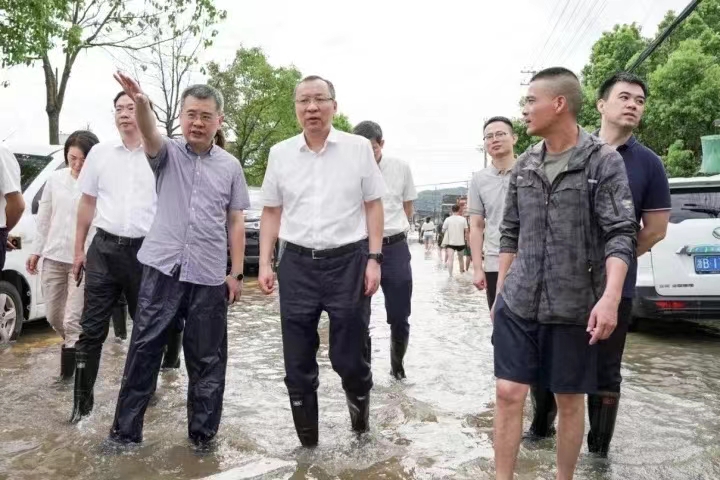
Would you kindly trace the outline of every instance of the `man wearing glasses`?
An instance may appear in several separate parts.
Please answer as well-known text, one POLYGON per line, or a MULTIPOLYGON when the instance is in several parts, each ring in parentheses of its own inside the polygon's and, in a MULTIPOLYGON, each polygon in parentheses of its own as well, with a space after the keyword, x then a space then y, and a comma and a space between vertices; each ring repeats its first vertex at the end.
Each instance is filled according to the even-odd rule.
POLYGON ((318 443, 318 368, 316 357, 320 342, 317 330, 321 312, 326 311, 329 317, 329 354, 333 369, 341 376, 354 431, 363 432, 368 429, 370 393, 373 384, 370 364, 366 356, 371 297, 378 289, 381 274, 383 230, 384 226, 382 198, 386 191, 382 175, 375 161, 370 143, 366 138, 337 131, 331 125, 337 108, 334 85, 319 76, 310 76, 300 81, 295 90, 296 116, 304 132, 272 147, 262 188, 264 206, 260 226, 260 287, 267 295, 274 290, 274 276, 271 266, 273 248, 278 237, 285 242, 285 250, 278 266, 281 323, 287 386, 296 430, 302 446, 311 447, 318 443))
POLYGON ((242 290, 244 251, 244 209, 249 207, 248 191, 241 166, 233 156, 213 143, 223 119, 223 100, 219 91, 206 85, 193 85, 181 94, 181 128, 184 136, 179 139, 161 138, 147 97, 133 79, 118 72, 115 77, 128 97, 135 103, 144 152, 157 182, 158 200, 157 214, 137 258, 143 265, 142 282, 137 313, 116 409, 115 419, 107 442, 109 446, 141 442, 144 413, 154 390, 154 381, 161 366, 162 350, 169 331, 180 321, 185 321, 183 347, 188 375, 188 436, 198 449, 206 450, 217 433, 221 418, 227 361, 227 307, 240 298, 242 290), (232 263, 231 273, 226 275, 228 238, 232 263))
POLYGON ((473 282, 478 290, 486 290, 488 308, 491 309, 495 300, 499 263, 500 229, 510 177, 510 172, 515 162, 514 147, 518 139, 514 133, 511 121, 505 117, 498 116, 489 119, 484 126, 484 140, 485 148, 492 160, 490 166, 473 174, 469 187, 468 200, 468 211, 470 215, 470 243, 473 265, 473 282))

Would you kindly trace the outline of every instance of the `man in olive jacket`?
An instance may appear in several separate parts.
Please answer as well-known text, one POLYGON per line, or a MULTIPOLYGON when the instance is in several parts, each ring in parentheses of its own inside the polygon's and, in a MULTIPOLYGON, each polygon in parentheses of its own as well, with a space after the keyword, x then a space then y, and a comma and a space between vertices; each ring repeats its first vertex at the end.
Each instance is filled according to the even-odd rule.
POLYGON ((637 229, 632 197, 623 160, 617 151, 584 131, 576 123, 582 103, 582 90, 577 77, 567 69, 555 67, 539 72, 531 80, 523 111, 529 134, 545 139, 519 157, 511 173, 503 221, 501 225, 500 262, 497 289, 500 293, 493 309, 493 336, 496 384, 495 461, 498 479, 511 479, 521 438, 523 405, 531 384, 546 388, 555 394, 560 418, 557 445, 558 479, 572 479, 584 435, 584 395, 597 389, 597 342, 606 339, 615 327, 623 282, 634 255, 637 229))

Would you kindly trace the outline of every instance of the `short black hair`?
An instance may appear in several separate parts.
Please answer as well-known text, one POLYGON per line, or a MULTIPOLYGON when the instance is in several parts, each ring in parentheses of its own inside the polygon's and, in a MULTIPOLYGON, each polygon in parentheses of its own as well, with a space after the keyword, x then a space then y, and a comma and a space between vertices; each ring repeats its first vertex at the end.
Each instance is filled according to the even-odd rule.
POLYGON ((511 132, 514 132, 514 127, 511 120, 509 118, 502 116, 494 116, 485 122, 483 127, 483 131, 486 129, 489 124, 497 122, 501 122, 507 124, 510 128, 511 132))
POLYGON ((616 84, 622 82, 637 85, 641 87, 645 96, 648 97, 649 93, 646 83, 638 76, 632 73, 622 71, 616 73, 604 81, 598 91, 598 100, 602 99, 607 100, 612 89, 616 84))
POLYGON ((431 221, 431 217, 429 216, 425 218, 426 222, 430 222, 431 221))
POLYGON ((123 96, 127 96, 127 93, 124 91, 120 91, 114 98, 113 102, 114 108, 116 105, 118 100, 123 96))
POLYGON ((370 121, 363 121, 354 126, 353 133, 364 137, 371 141, 374 140, 379 143, 383 141, 383 133, 381 127, 376 122, 370 121))
POLYGON ((459 212, 460 208, 459 205, 452 205, 451 210, 454 213, 459 212))
POLYGON ((539 80, 551 80, 555 82, 554 89, 555 94, 566 98, 570 111, 577 117, 582 109, 583 101, 583 94, 581 85, 577 75, 567 68, 561 67, 551 67, 538 72, 531 78, 531 82, 539 80))
POLYGON ((185 101, 188 96, 191 96, 199 100, 203 100, 212 99, 216 105, 216 112, 223 112, 224 106, 224 99, 222 93, 217 89, 209 85, 203 84, 195 84, 186 88, 181 95, 180 102, 181 107, 183 107, 185 101))
POLYGON ((296 86, 294 90, 294 94, 296 93, 297 89, 301 84, 313 81, 319 80, 324 82, 327 84, 331 98, 334 99, 336 98, 336 93, 334 85, 331 81, 317 75, 310 75, 303 78, 296 86))
POLYGON ((68 165, 68 155, 70 147, 76 147, 80 149, 86 158, 93 146, 100 142, 99 141, 98 137, 92 132, 85 130, 79 130, 72 133, 65 142, 64 147, 64 156, 65 164, 68 165))

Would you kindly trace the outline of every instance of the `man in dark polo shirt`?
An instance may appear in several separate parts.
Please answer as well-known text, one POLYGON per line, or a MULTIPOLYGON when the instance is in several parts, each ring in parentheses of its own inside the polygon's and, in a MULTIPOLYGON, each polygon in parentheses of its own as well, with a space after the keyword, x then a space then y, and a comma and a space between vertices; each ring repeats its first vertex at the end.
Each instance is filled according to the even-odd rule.
POLYGON ((206 448, 217 433, 221 418, 227 361, 227 307, 241 297, 244 250, 244 211, 249 205, 248 191, 241 166, 233 156, 213 143, 223 118, 223 98, 217 90, 206 85, 192 85, 182 93, 180 120, 183 137, 178 139, 161 138, 147 97, 134 80, 119 72, 114 76, 135 104, 137 123, 143 140, 142 145, 156 179, 158 199, 156 216, 138 255, 143 271, 136 316, 112 428, 106 444, 110 446, 141 442, 144 414, 152 394, 168 332, 179 322, 185 322, 183 345, 189 380, 187 406, 189 439, 200 449, 206 448), (230 275, 226 275, 228 239, 232 264, 230 275))
MULTIPOLYGON (((644 113, 648 92, 646 85, 638 76, 628 73, 620 72, 607 79, 599 89, 597 105, 602 117, 601 129, 595 134, 618 151, 623 158, 632 192, 636 221, 642 220, 642 226, 638 235, 636 255, 640 256, 649 251, 651 247, 664 238, 669 220, 671 205, 669 185, 661 159, 652 151, 637 141, 633 133, 640 123, 644 113)), ((590 422, 590 431, 587 438, 589 451, 606 457, 614 430, 620 395, 621 365, 628 328, 630 324, 637 272, 637 263, 634 258, 628 270, 622 293, 622 299, 619 306, 617 327, 609 338, 599 343, 598 364, 598 393, 588 395, 588 407, 590 422)), ((535 402, 536 411, 529 435, 537 437, 551 436, 554 417, 552 395, 548 392, 533 391, 533 396, 542 400, 535 402)))

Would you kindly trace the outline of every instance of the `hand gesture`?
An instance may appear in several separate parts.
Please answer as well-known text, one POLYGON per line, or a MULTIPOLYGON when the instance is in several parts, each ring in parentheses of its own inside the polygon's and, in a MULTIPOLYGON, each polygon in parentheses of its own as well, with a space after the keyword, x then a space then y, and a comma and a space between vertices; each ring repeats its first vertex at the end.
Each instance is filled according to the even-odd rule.
POLYGON ((612 300, 604 296, 597 302, 590 315, 587 330, 592 336, 589 343, 591 345, 595 345, 598 341, 607 339, 613 332, 617 325, 617 318, 618 302, 612 300))
POLYGON ((487 289, 487 284, 485 272, 481 269, 475 269, 473 275, 473 283, 476 288, 481 291, 487 289))
POLYGON ((114 75, 115 80, 120 84, 126 94, 137 103, 148 103, 149 101, 147 96, 143 92, 137 82, 129 76, 124 73, 117 71, 114 75))
POLYGON ((242 280, 238 280, 233 277, 228 275, 226 278, 226 283, 228 290, 228 300, 229 304, 232 304, 239 300, 242 294, 243 284, 242 280))
POLYGON ((380 265, 376 260, 370 259, 367 264, 365 274, 365 279, 364 283, 365 287, 365 292, 363 293, 367 296, 371 296, 375 294, 379 288, 381 276, 381 269, 380 265))

